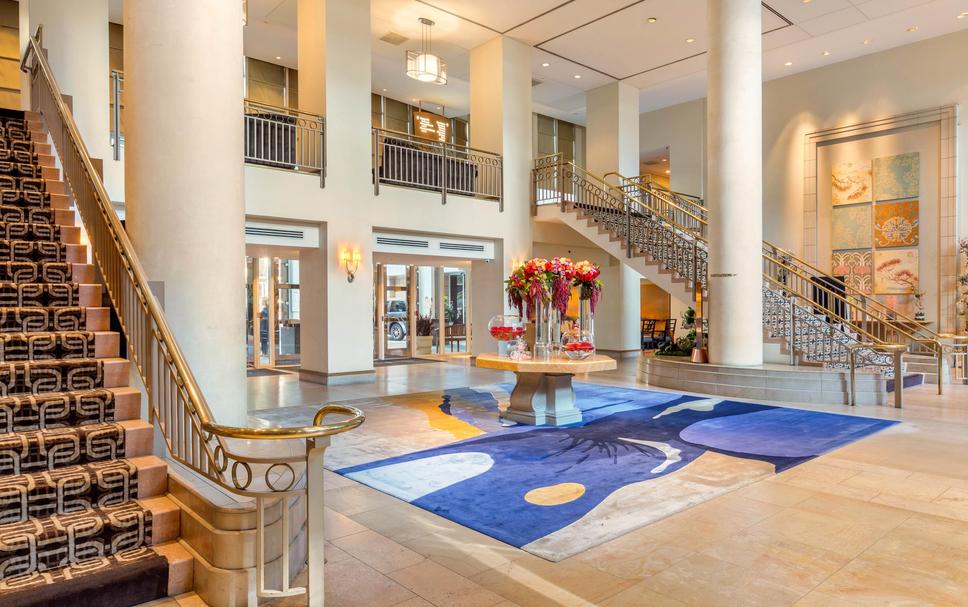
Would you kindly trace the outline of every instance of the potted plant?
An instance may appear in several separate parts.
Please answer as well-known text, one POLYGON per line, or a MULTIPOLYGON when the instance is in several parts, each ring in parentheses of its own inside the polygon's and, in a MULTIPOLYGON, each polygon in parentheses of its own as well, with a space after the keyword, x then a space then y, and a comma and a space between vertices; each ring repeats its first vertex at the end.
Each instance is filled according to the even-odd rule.
POLYGON ((691 357, 693 350, 696 345, 696 313, 693 307, 689 307, 683 311, 681 316, 682 324, 682 328, 690 330, 685 336, 670 342, 658 349, 655 354, 656 356, 675 357, 691 357))
POLYGON ((434 333, 434 327, 435 323, 430 315, 418 315, 416 322, 416 354, 429 354, 433 353, 434 333))

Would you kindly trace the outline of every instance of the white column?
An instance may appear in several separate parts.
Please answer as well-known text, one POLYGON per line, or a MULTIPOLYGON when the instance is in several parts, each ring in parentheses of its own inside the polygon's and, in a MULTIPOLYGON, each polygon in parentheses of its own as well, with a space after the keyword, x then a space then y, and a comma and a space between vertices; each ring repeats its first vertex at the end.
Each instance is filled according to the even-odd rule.
POLYGON ((762 225, 762 93, 761 4, 756 0, 709 0, 707 4, 709 37, 707 122, 708 126, 708 203, 710 210, 709 237, 709 361, 718 364, 750 366, 762 364, 763 350, 762 325, 762 264, 761 259, 762 225))
MULTIPOLYGON (((640 162, 639 139, 639 90, 619 81, 589 91, 586 95, 587 126, 586 157, 587 170, 594 175, 602 176, 616 170, 623 176, 630 177, 638 175, 640 162)), ((603 279, 606 283, 600 309, 596 319, 596 344, 601 350, 619 352, 638 352, 640 348, 640 319, 641 275, 627 265, 623 258, 603 269, 603 279)))
POLYGON ((504 224, 504 239, 495 246, 496 258, 490 263, 473 261, 471 275, 474 282, 471 290, 473 335, 472 354, 497 350, 497 344, 487 332, 487 323, 493 315, 508 311, 502 282, 514 266, 530 257, 532 244, 530 198, 531 167, 533 158, 532 143, 531 47, 510 38, 501 36, 471 50, 470 63, 470 146, 503 154, 503 181, 504 213, 497 219, 504 224))
MULTIPOLYGON (((148 275, 163 300, 166 316, 218 421, 233 424, 246 422, 244 315, 244 222, 242 114, 242 11, 241 2, 195 2, 188 0, 153 2, 126 0, 124 4, 124 48, 126 72, 126 148, 127 228, 148 275)), ((106 71, 98 81, 107 90, 106 71)), ((107 104, 100 109, 107 115, 107 104)))
POLYGON ((372 200, 370 114, 371 85, 370 0, 299 0, 297 7, 297 41, 300 109, 326 116, 327 175, 326 196, 346 202, 323 227, 325 235, 310 272, 301 275, 308 292, 318 294, 318 298, 302 297, 304 318, 301 324, 302 353, 300 379, 329 384, 373 380, 373 290, 372 257, 374 217, 349 201, 372 200), (354 281, 350 283, 339 255, 344 251, 359 251, 361 257, 354 281))
POLYGON ((43 26, 43 45, 48 51, 48 58, 62 92, 71 97, 71 105, 74 118, 92 158, 110 159, 109 93, 110 89, 108 0, 22 0, 20 4, 20 28, 21 50, 26 46, 27 36, 33 36, 39 24, 43 26))

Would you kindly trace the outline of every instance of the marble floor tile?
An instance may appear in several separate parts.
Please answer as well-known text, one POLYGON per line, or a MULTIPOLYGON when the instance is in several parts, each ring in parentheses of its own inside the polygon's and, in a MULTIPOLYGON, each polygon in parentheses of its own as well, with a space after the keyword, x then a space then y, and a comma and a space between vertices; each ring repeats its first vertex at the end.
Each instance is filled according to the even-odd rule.
MULTIPOLYGON (((327 607, 411 607, 481 605, 488 607, 598 606, 609 607, 755 606, 844 607, 895 605, 968 605, 968 437, 968 386, 948 386, 939 398, 930 386, 906 390, 905 408, 833 406, 791 403, 800 408, 900 420, 901 424, 789 470, 655 522, 558 563, 546 561, 338 475, 326 471, 327 607)), ((297 382, 292 375, 250 378, 249 403, 255 421, 265 424, 305 423, 322 403, 353 399, 368 412, 367 423, 398 437, 407 428, 391 428, 379 414, 387 406, 379 398, 390 394, 405 404, 412 393, 509 381, 511 375, 472 368, 466 360, 378 369, 373 384, 329 387, 297 382)), ((635 360, 620 362, 617 370, 587 379, 601 384, 644 387, 635 380, 635 360)), ((329 454, 354 440, 348 435, 336 438, 329 454)), ((304 596, 297 602, 269 601, 271 607, 303 605, 304 596)), ((175 602, 158 603, 157 607, 195 607, 175 602)))

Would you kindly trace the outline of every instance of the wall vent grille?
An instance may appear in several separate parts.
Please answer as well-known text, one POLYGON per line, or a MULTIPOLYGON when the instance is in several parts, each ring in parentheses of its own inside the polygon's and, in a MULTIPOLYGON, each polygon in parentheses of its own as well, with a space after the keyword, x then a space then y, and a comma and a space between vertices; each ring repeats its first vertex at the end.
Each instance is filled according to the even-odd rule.
POLYGON ((465 251, 484 252, 486 248, 481 244, 458 243, 450 242, 445 242, 443 241, 439 243, 439 248, 443 250, 465 251))
POLYGON ((429 248, 429 242, 425 240, 419 240, 379 236, 377 239, 377 243, 382 245, 403 247, 420 248, 426 249, 429 248))
POLYGON ((302 240, 305 235, 303 231, 299 230, 291 230, 274 228, 270 228, 250 226, 245 226, 245 235, 293 239, 302 240))

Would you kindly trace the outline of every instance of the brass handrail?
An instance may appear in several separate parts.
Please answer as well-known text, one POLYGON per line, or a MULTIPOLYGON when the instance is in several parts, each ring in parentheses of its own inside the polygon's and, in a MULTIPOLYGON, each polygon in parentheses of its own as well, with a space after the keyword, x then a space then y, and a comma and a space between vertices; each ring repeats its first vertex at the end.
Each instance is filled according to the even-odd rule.
POLYGON ((229 427, 217 423, 150 287, 147 276, 113 207, 42 48, 42 26, 35 35, 29 38, 19 67, 30 77, 31 107, 43 117, 86 232, 94 260, 127 342, 129 353, 144 383, 150 420, 159 430, 171 459, 238 495, 254 498, 256 513, 256 592, 259 597, 283 597, 307 593, 307 588, 290 587, 289 497, 305 496, 309 556, 308 591, 310 604, 322 604, 323 524, 323 455, 332 435, 355 428, 365 421, 362 411, 353 407, 331 405, 320 408, 312 426, 274 429, 229 427), (280 503, 282 561, 281 589, 266 589, 265 520, 266 507, 280 503), (259 457, 245 441, 271 439, 275 447, 271 457, 259 457), (284 439, 300 439, 304 448, 300 452, 285 454, 284 439), (331 414, 347 414, 351 418, 324 425, 324 418, 331 414), (231 448, 233 444, 246 449, 248 454, 231 448))
MULTIPOLYGON (((844 296, 823 286, 823 288, 831 297, 861 311, 872 320, 883 323, 910 345, 919 344, 935 358, 938 371, 937 391, 939 395, 943 392, 944 340, 939 334, 926 327, 919 325, 917 321, 890 308, 876 299, 858 291, 842 280, 821 270, 793 253, 767 240, 763 240, 764 258, 768 256, 766 252, 769 248, 774 252, 783 255, 789 263, 805 268, 815 276, 835 281, 844 291, 844 296), (852 306, 851 299, 862 301, 866 306, 852 306), (904 324, 914 329, 909 330, 904 324)), ((674 199, 681 195, 650 182, 646 185, 647 191, 674 199)), ((625 183, 635 184, 641 182, 642 176, 627 178, 616 172, 611 172, 625 183)), ((706 209, 700 202, 686 201, 690 204, 706 209)), ((707 226, 705 219, 694 216, 701 225, 707 226)), ((878 338, 874 338, 879 342, 892 343, 878 338)))

